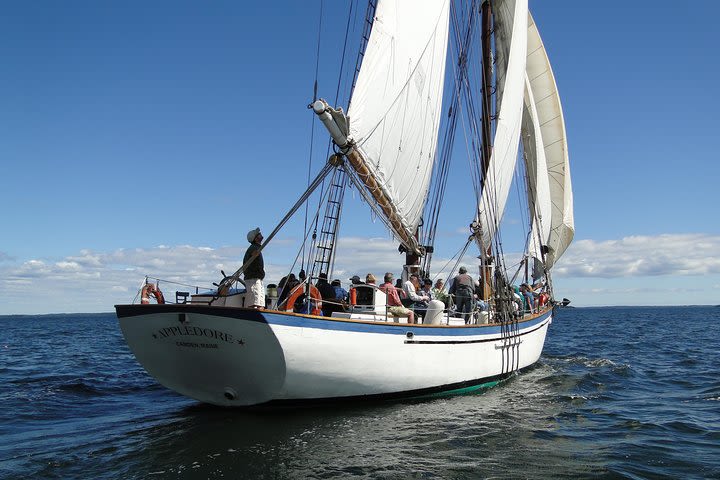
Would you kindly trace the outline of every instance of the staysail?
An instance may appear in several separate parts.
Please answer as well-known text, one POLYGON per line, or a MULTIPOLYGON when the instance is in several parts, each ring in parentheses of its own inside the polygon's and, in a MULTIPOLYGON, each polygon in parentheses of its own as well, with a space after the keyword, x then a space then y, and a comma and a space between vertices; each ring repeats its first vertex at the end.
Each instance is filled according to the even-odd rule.
POLYGON ((378 2, 372 31, 348 111, 350 134, 363 164, 359 168, 351 158, 351 162, 365 186, 375 198, 387 199, 392 208, 382 208, 383 216, 397 216, 386 220, 391 229, 402 239, 412 238, 420 222, 431 178, 432 166, 435 159, 442 104, 449 22, 450 0, 395 0, 378 2))
POLYGON ((531 257, 542 260, 543 256, 541 252, 542 245, 547 245, 550 234, 551 226, 552 206, 548 172, 541 129, 539 122, 536 106, 535 99, 530 82, 526 74, 525 83, 525 103, 522 124, 522 137, 528 187, 528 204, 531 221, 531 230, 528 247, 528 252, 531 257))
POLYGON ((519 147, 525 83, 525 70, 527 46, 527 30, 528 8, 527 0, 500 0, 493 3, 496 55, 498 113, 492 153, 478 210, 478 218, 482 228, 482 251, 490 245, 496 233, 502 218, 513 177, 519 147))
POLYGON ((573 200, 567 143, 563 113, 555 80, 547 54, 532 16, 528 13, 527 42, 528 46, 527 57, 527 73, 538 119, 547 166, 552 207, 550 230, 548 241, 549 252, 546 258, 546 268, 550 269, 570 245, 574 235, 573 200))

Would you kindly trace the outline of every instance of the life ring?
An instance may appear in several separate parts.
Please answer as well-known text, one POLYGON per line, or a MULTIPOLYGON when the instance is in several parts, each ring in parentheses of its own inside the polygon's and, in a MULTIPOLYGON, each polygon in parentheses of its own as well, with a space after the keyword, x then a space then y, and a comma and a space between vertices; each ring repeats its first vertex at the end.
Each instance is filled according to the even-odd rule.
MULTIPOLYGON (((285 312, 293 312, 295 303, 298 298, 305 293, 306 284, 302 284, 298 285, 292 290, 285 303, 285 312)), ((312 283, 310 286, 310 296, 314 301, 314 308, 309 312, 313 315, 321 315, 322 303, 322 297, 319 291, 312 283)))
POLYGON ((141 291, 141 304, 150 304, 150 295, 155 297, 157 304, 164 304, 165 302, 163 293, 160 291, 159 287, 157 287, 153 284, 149 283, 144 285, 141 291))

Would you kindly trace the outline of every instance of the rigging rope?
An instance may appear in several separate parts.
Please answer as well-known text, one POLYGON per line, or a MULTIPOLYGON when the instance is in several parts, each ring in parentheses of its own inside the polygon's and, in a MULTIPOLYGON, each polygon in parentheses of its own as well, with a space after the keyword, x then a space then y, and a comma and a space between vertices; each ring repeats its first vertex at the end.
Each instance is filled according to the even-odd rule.
MULTIPOLYGON (((424 234, 422 244, 429 246, 434 245, 441 209, 445 196, 457 126, 458 114, 462 117, 461 100, 463 85, 468 80, 468 59, 472 45, 472 39, 474 30, 474 15, 470 15, 470 19, 466 26, 460 25, 459 17, 464 19, 464 15, 458 16, 457 10, 463 6, 453 3, 454 7, 451 11, 451 20, 453 25, 454 41, 450 43, 450 48, 456 51, 457 62, 452 62, 453 72, 453 84, 452 95, 448 112, 448 116, 440 151, 437 155, 434 169, 433 182, 430 189, 429 201, 425 208, 424 218, 428 219, 428 226, 424 234)), ((479 182, 475 177, 480 175, 478 167, 472 168, 473 164, 471 160, 471 177, 475 185, 476 193, 479 189, 479 182)), ((430 272, 432 253, 428 253, 423 260, 422 271, 430 272)), ((468 159, 472 159, 473 155, 468 154, 468 159)))
MULTIPOLYGON (((318 24, 318 29, 316 53, 316 59, 315 74, 313 92, 313 101, 309 104, 311 105, 317 98, 319 71, 322 26, 323 8, 324 0, 320 0, 320 10, 318 24)), ((312 115, 309 156, 307 176, 307 184, 309 187, 311 177, 315 129, 316 115, 312 115)), ((304 230, 307 230, 308 212, 308 207, 307 203, 305 206, 304 223, 304 230)), ((301 249, 302 256, 301 269, 305 264, 305 243, 303 242, 301 249)))
POLYGON ((269 235, 265 239, 260 247, 234 274, 223 279, 218 287, 218 296, 223 294, 222 290, 226 290, 239 279, 245 268, 253 262, 292 216, 306 201, 315 190, 319 186, 330 171, 335 167, 328 162, 319 173, 297 202, 293 205, 289 211, 285 216, 269 235))
POLYGON ((349 35, 352 16, 353 10, 353 6, 355 2, 351 2, 350 5, 350 12, 349 10, 346 26, 345 36, 343 45, 342 54, 340 65, 340 73, 337 84, 334 103, 338 106, 340 88, 341 86, 344 69, 345 61, 347 50, 349 35))

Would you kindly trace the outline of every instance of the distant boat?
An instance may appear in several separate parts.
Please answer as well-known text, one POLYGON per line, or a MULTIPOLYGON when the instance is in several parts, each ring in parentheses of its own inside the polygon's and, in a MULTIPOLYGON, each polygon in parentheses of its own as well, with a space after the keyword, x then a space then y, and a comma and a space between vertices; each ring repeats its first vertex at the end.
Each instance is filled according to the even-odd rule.
POLYGON ((175 303, 115 305, 125 339, 141 365, 164 386, 199 401, 225 406, 271 405, 353 400, 373 400, 466 392, 496 383, 538 361, 553 314, 551 270, 574 236, 572 197, 565 126, 559 97, 547 54, 525 0, 491 0, 481 4, 435 0, 371 0, 368 7, 366 25, 347 114, 318 98, 311 106, 331 135, 335 153, 296 203, 261 246, 265 248, 288 219, 325 180, 325 209, 317 214, 316 235, 307 236, 311 255, 307 265, 307 280, 290 293, 311 309, 299 314, 294 301, 278 305, 272 291, 268 292, 272 301, 265 310, 246 309, 241 277, 246 264, 218 284, 218 289, 202 293, 176 292, 175 303), (332 276, 345 187, 350 183, 356 186, 405 252, 404 276, 414 273, 429 277, 439 215, 448 209, 468 211, 468 238, 447 278, 452 278, 469 247, 477 248, 477 307, 467 322, 455 309, 435 300, 422 312, 422 324, 411 325, 388 310, 386 293, 370 285, 354 285, 348 306, 323 317, 317 293, 309 285, 323 273, 332 276), (525 190, 526 233, 520 240, 525 246, 521 262, 506 260, 500 236, 501 222, 514 176, 517 188, 525 190), (451 152, 467 152, 469 186, 477 203, 445 205, 443 201, 451 152), (544 280, 534 293, 520 296, 514 289, 519 282, 532 283, 532 278, 544 280), (467 148, 452 149, 457 123, 467 135, 467 148))

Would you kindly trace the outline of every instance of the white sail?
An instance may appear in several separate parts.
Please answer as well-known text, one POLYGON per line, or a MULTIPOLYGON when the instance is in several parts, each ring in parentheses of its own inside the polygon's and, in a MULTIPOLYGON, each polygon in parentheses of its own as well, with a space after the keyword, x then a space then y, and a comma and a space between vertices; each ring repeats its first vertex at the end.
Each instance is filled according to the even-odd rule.
POLYGON ((550 183, 550 192, 552 204, 551 229, 548 241, 549 253, 546 258, 546 268, 551 268, 569 246, 574 235, 573 200, 567 143, 563 113, 554 76, 546 52, 535 23, 528 12, 528 36, 527 73, 533 94, 541 132, 550 183))
POLYGON ((527 29, 528 9, 527 0, 500 0, 493 3, 495 37, 496 47, 498 115, 492 153, 479 206, 478 218, 482 227, 482 237, 483 247, 489 246, 496 233, 504 211, 514 172, 519 146, 523 105, 523 99, 527 45, 527 29))
POLYGON ((549 180, 541 129, 539 123, 534 94, 529 80, 526 74, 525 83, 525 105, 522 124, 522 139, 523 143, 528 185, 528 204, 531 220, 531 230, 528 248, 529 255, 538 259, 542 259, 541 246, 547 244, 550 235, 552 208, 549 180))
POLYGON ((449 21, 449 0, 385 0, 378 3, 371 34, 349 108, 350 134, 375 182, 392 204, 404 228, 410 235, 414 234, 420 221, 427 194, 436 152, 438 132, 441 113, 449 21))

